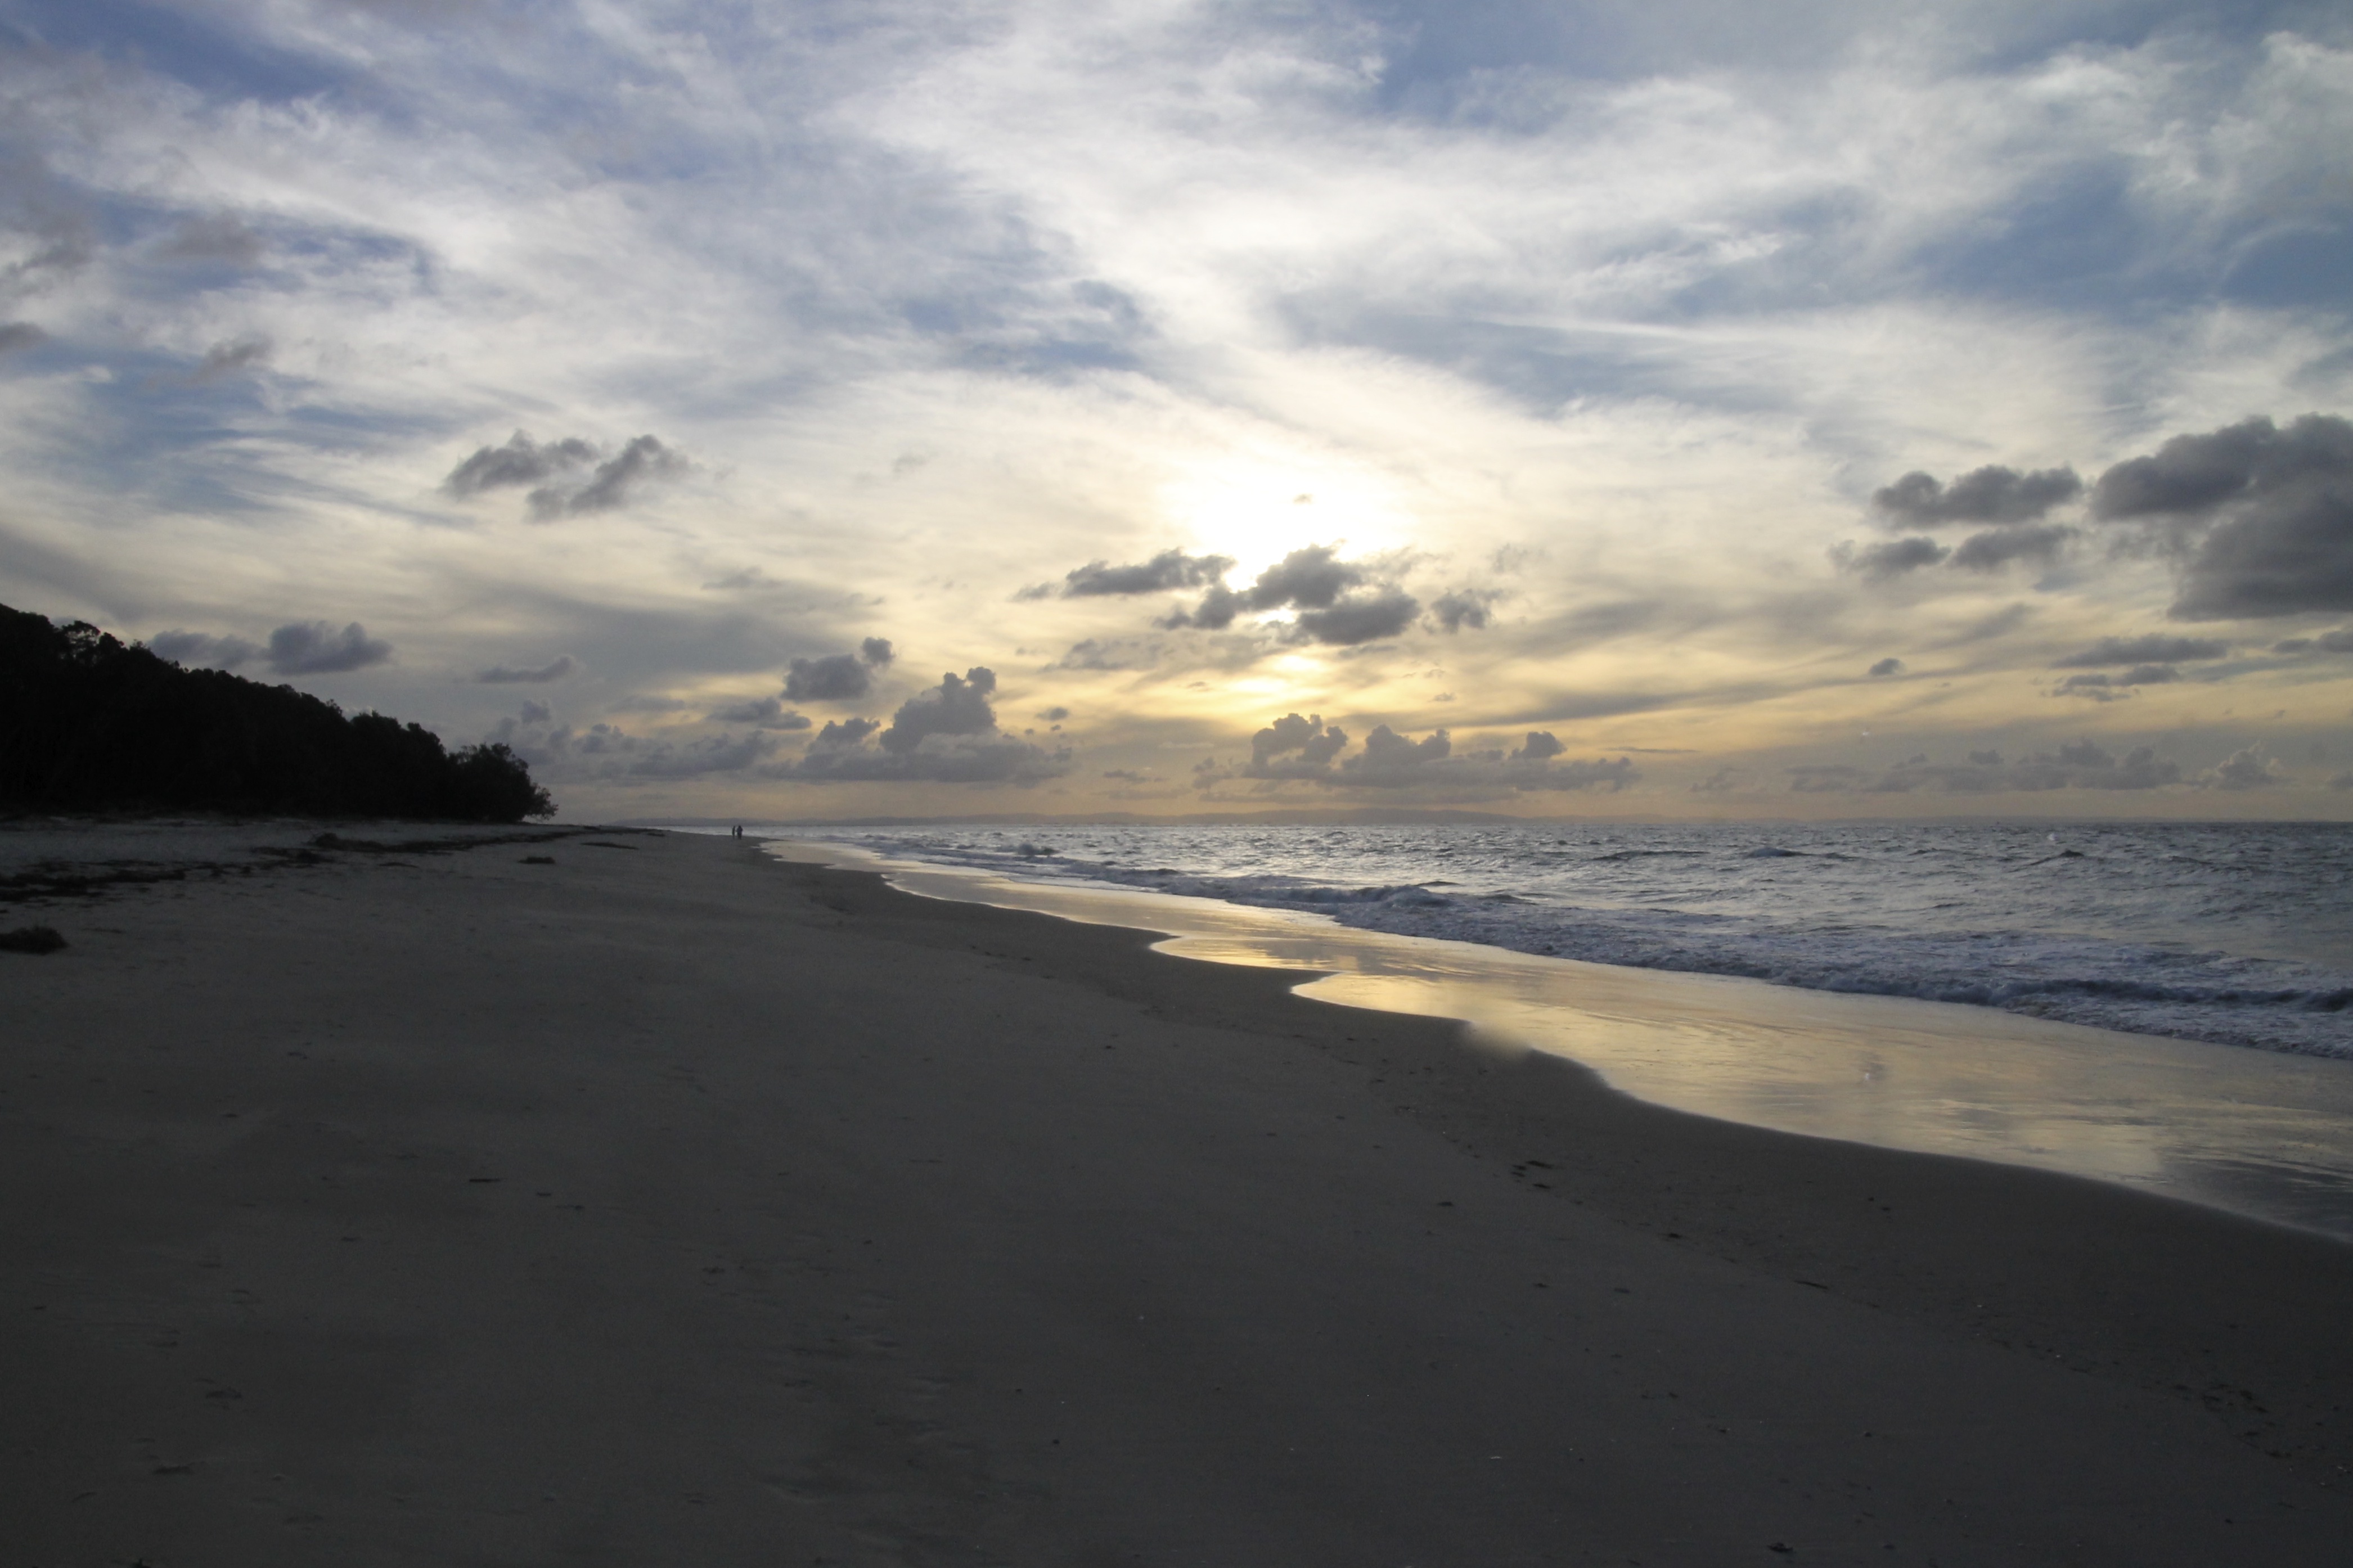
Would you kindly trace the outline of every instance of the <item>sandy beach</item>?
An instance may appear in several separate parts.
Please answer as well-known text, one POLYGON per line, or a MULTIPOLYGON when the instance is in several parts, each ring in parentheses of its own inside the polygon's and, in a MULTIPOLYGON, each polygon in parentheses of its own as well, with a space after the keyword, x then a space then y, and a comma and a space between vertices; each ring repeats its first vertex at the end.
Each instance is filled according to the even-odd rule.
MULTIPOLYGON (((2066 1176, 1767 1132, 1639 1104, 1559 1059, 1475 1048, 1455 1026, 1294 998, 1296 977, 1156 955, 1144 934, 895 893, 871 875, 779 863, 745 840, 599 831, 403 849, 432 829, 343 829, 340 849, 283 826, 214 829, 186 879, 6 893, 0 929, 47 922, 71 944, 45 957, 0 952, 0 1244, 2 1517, 23 1564, 1090 1564, 2336 1563, 2352 1530, 2353 1247, 2066 1176)), ((15 859, 117 854, 65 832, 15 859)))

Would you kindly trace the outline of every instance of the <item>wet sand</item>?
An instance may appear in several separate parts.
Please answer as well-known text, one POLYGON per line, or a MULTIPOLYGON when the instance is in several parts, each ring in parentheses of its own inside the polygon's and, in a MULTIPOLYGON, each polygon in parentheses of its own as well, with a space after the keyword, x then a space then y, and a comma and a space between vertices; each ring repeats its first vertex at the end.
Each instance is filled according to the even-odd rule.
POLYGON ((894 893, 871 876, 781 864, 733 839, 601 835, 433 854, 370 853, 0 907, 0 928, 43 920, 73 944, 45 958, 0 952, 0 1313, 1 1517, 26 1563, 2334 1563, 2348 1536, 2353 1247, 2088 1181, 1761 1131, 1641 1105, 1559 1058, 1481 1050, 1455 1026, 1294 998, 1296 976, 1170 959, 1137 933, 894 893))

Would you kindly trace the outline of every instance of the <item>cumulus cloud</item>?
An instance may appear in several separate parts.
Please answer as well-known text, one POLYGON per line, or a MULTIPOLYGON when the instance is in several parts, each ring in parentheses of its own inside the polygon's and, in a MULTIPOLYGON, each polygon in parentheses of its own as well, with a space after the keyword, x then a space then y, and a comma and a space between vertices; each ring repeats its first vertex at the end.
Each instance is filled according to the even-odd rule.
POLYGON ((1883 678, 1896 675, 1905 668, 1904 661, 1892 656, 1878 660, 1870 667, 1866 674, 1873 678, 1883 678))
POLYGON ((797 731, 810 729, 812 721, 802 714, 786 710, 776 697, 766 696, 723 705, 710 711, 705 717, 715 722, 749 725, 756 728, 781 731, 797 731))
POLYGON ((1150 669, 1160 662, 1163 649, 1158 642, 1137 639, 1103 639, 1089 638, 1073 645, 1062 658, 1050 666, 1050 669, 1081 671, 1116 671, 1150 669))
POLYGON ((2222 763, 2200 776, 2197 782, 2200 787, 2234 792, 2279 787, 2289 781, 2276 770, 2259 742, 2235 752, 2222 763))
POLYGON ((36 348, 48 340, 48 333, 33 323, 18 321, 0 323, 0 356, 36 348))
POLYGON ((586 440, 573 437, 543 445, 518 429, 502 447, 483 446, 457 465, 443 480, 443 490, 456 497, 472 496, 493 489, 542 484, 559 474, 582 468, 596 460, 598 449, 586 440))
POLYGON ((1466 628, 1483 629, 1489 625, 1491 606, 1504 595, 1494 590, 1458 589, 1441 595, 1430 604, 1430 612, 1440 628, 1450 635, 1466 628))
POLYGON ((388 661, 394 656, 391 644, 369 637, 359 622, 349 623, 338 632, 323 620, 280 626, 269 634, 266 653, 267 662, 275 672, 287 675, 349 672, 388 661))
POLYGON ((2207 433, 2174 437, 2151 454, 2116 464, 2103 474, 2092 490, 2092 513, 2104 521, 2152 529, 2175 552, 2180 567, 2179 592, 2168 613, 2181 620, 2274 616, 2353 609, 2353 424, 2339 416, 2310 414, 2282 428, 2260 416, 2207 433))
POLYGON ((1356 755, 1341 759, 1351 739, 1339 726, 1293 711, 1254 734, 1250 762, 1234 771, 1206 763, 1195 770, 1195 784, 1205 789, 1233 776, 1265 781, 1307 781, 1326 788, 1387 791, 1421 790, 1442 795, 1492 796, 1520 791, 1621 789, 1641 776, 1628 757, 1558 762, 1567 749, 1552 732, 1531 731, 1510 752, 1498 747, 1458 753, 1450 731, 1440 728, 1417 741, 1386 724, 1376 725, 1356 755))
POLYGON ((2158 759, 2151 747, 2137 747, 2120 758, 2088 739, 2010 762, 1997 750, 1970 751, 1966 763, 1938 763, 1919 756, 1875 773, 1852 764, 1818 764, 1790 768, 1792 790, 1800 793, 1903 794, 1919 790, 1970 795, 2020 792, 2035 793, 2071 789, 2140 791, 2180 783, 2179 767, 2158 759))
POLYGON ((918 693, 901 705, 887 728, 863 718, 826 724, 798 761, 771 771, 774 776, 817 782, 915 782, 1030 784, 1070 772, 1073 754, 1067 746, 1050 751, 998 731, 991 700, 997 682, 993 670, 976 666, 961 677, 946 672, 939 685, 918 693))
MULTIPOLYGON (((1377 583, 1366 564, 1341 560, 1335 546, 1311 545, 1295 551, 1261 573, 1248 589, 1236 591, 1218 582, 1191 610, 1178 609, 1155 624, 1164 628, 1224 629, 1241 613, 1298 612, 1288 636, 1293 640, 1337 646, 1354 646, 1397 635, 1413 623, 1422 608, 1417 599, 1393 584, 1377 583)), ((1484 606, 1475 605, 1477 620, 1458 619, 1456 625, 1483 625, 1484 606)))
POLYGON ((1062 584, 1042 584, 1023 589, 1016 597, 1031 600, 1049 597, 1123 596, 1200 587, 1217 584, 1234 563, 1230 558, 1218 555, 1189 556, 1173 548, 1140 563, 1113 566, 1100 559, 1067 574, 1062 584))
POLYGON ((749 769, 773 756, 780 745, 778 736, 760 730, 699 738, 683 742, 632 736, 609 724, 598 723, 581 732, 566 728, 552 734, 539 750, 549 755, 575 763, 576 772, 619 782, 682 780, 749 769))
POLYGON ((543 684, 561 680, 581 668, 580 662, 569 655, 563 655, 547 664, 536 667, 494 666, 479 672, 475 678, 478 683, 495 684, 543 684))
POLYGON ((864 698, 872 689, 872 671, 887 667, 895 657, 891 641, 879 637, 867 637, 856 654, 841 654, 815 658, 797 658, 790 661, 784 690, 785 699, 797 702, 849 701, 864 698))
POLYGON ((2053 668, 2094 668, 2122 665, 2168 664, 2224 658, 2231 646, 2220 640, 2153 634, 2132 637, 2105 637, 2087 647, 2052 661, 2053 668))
POLYGON ((1393 590, 1371 597, 1345 599, 1326 608, 1303 610, 1296 616, 1293 636, 1302 640, 1334 646, 1355 646, 1398 635, 1413 623, 1421 610, 1418 600, 1402 591, 1393 590))
POLYGON ((1347 746, 1349 736, 1336 725, 1326 727, 1319 715, 1304 717, 1293 712, 1278 719, 1252 736, 1250 763, 1243 770, 1245 776, 1264 779, 1322 776, 1329 772, 1331 762, 1347 746))
POLYGON ((2023 472, 2003 466, 1986 466, 1964 475, 1947 485, 1924 471, 1914 471, 1873 493, 1871 505, 1890 529, 1927 529, 1953 523, 2017 523, 2037 521, 2054 507, 2073 500, 2084 492, 2082 481, 2073 469, 2065 468, 2023 472))
POLYGON ((551 483, 532 491, 528 499, 533 519, 542 521, 614 510, 628 504, 651 485, 683 475, 691 466, 686 458, 652 435, 641 435, 630 440, 619 454, 597 466, 585 484, 575 487, 551 483))

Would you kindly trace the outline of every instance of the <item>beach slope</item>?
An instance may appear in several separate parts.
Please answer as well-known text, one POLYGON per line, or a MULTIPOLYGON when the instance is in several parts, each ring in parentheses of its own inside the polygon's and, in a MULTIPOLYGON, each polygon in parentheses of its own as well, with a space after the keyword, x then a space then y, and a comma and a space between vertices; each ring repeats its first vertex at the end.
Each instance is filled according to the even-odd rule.
POLYGON ((1347 1010, 1290 996, 1295 977, 1155 955, 1141 934, 897 894, 871 876, 778 863, 742 840, 582 833, 436 853, 345 847, 273 868, 7 906, 0 927, 45 921, 72 944, 46 957, 0 952, 1 1513, 24 1563, 1522 1564, 2337 1563, 2346 1539, 2353 1247, 2064 1177, 1766 1133, 1633 1103, 1565 1062, 1473 1048, 1451 1024, 1347 1010))

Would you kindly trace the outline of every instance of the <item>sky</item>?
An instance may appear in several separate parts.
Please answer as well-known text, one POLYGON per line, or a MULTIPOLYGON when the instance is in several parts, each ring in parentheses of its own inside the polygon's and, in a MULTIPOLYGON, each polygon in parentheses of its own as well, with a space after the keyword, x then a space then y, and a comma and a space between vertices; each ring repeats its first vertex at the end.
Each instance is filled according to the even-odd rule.
POLYGON ((1443 806, 1542 816, 2353 818, 2353 16, 2334 5, 1700 0, 1014 1, 0 0, 0 604, 96 624, 162 653, 514 747, 574 816, 822 817, 1443 806))

